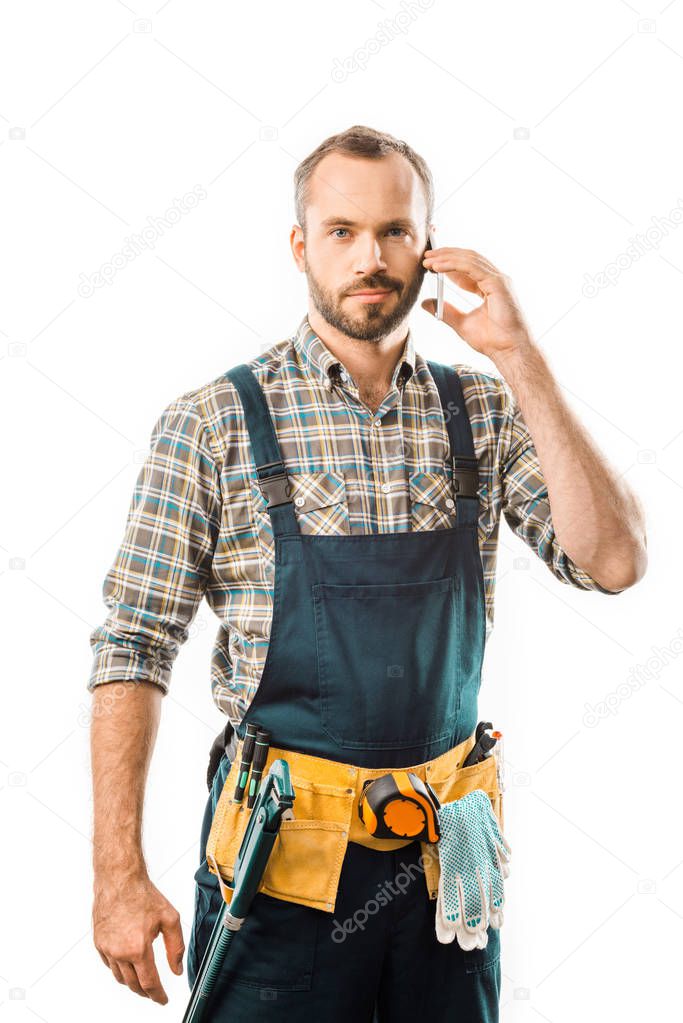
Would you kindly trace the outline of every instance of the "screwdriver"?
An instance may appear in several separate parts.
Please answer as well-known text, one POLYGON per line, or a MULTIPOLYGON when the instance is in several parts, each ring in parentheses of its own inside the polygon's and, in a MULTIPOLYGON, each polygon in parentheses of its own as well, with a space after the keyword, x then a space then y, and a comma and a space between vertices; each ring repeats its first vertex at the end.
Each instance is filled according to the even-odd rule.
POLYGON ((237 802, 241 802, 247 785, 247 780, 250 766, 252 761, 258 725, 249 723, 246 727, 246 732, 241 755, 240 768, 238 774, 238 779, 233 798, 237 802))
POLYGON ((256 800, 263 770, 267 757, 270 741, 270 734, 267 730, 259 728, 256 735, 254 756, 249 784, 249 791, 247 803, 247 808, 252 808, 256 800))

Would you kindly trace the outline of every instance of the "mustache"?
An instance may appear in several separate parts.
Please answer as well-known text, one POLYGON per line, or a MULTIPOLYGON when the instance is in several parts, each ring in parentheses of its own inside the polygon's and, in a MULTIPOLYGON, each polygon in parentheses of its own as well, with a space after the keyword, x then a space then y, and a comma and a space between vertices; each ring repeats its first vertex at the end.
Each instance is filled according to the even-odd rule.
POLYGON ((359 292, 370 290, 400 290, 401 286, 399 282, 388 280, 375 279, 364 282, 358 285, 344 294, 353 294, 359 292))

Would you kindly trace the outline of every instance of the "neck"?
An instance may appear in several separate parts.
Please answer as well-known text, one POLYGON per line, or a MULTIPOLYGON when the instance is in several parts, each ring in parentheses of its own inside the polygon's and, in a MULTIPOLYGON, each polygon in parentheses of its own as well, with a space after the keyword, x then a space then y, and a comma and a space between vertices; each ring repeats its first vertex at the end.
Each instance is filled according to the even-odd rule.
POLYGON ((381 392, 382 398, 389 388, 394 370, 403 351, 408 333, 408 327, 405 321, 380 340, 371 342, 352 338, 333 327, 320 317, 317 310, 309 308, 308 315, 309 324, 333 355, 341 361, 356 383, 363 399, 375 411, 382 399, 376 396, 381 392))

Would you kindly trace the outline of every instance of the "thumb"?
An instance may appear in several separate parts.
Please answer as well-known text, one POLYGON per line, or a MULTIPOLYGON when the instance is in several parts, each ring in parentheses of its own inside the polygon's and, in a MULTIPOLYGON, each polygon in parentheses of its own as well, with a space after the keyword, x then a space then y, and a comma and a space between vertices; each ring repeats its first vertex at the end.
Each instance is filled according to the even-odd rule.
POLYGON ((160 924, 166 951, 167 960, 174 973, 181 974, 183 970, 183 959, 185 948, 180 918, 177 912, 173 911, 172 915, 163 919, 160 924))
MULTIPOLYGON (((461 312, 449 303, 444 301, 443 306, 443 321, 453 328, 457 332, 462 335, 462 329, 464 325, 467 314, 461 312)), ((434 316, 436 313, 436 299, 427 299, 421 302, 421 307, 434 316)))

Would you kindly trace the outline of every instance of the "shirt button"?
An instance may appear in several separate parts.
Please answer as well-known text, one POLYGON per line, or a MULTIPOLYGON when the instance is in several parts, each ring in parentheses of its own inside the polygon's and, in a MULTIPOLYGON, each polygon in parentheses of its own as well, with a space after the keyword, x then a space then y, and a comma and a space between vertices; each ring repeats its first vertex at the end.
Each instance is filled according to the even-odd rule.
POLYGON ((340 377, 343 382, 347 382, 348 380, 348 375, 345 371, 341 371, 340 373, 340 377))
POLYGON ((372 425, 376 426, 380 426, 381 424, 381 418, 375 418, 373 421, 372 425))
POLYGON ((445 503, 448 508, 453 508, 455 507, 455 503, 453 499, 449 497, 448 499, 447 497, 445 503))
POLYGON ((386 482, 381 485, 381 490, 385 493, 389 492, 391 489, 391 483, 386 482))
POLYGON ((294 503, 299 507, 303 506, 305 503, 305 498, 302 496, 297 496, 295 499, 294 503))

